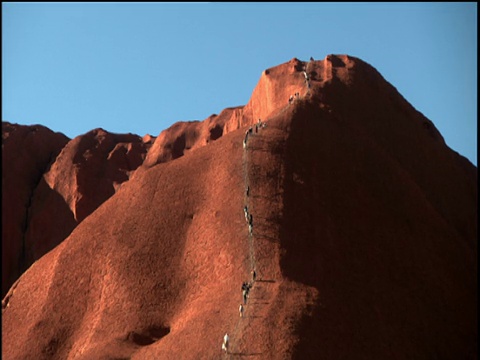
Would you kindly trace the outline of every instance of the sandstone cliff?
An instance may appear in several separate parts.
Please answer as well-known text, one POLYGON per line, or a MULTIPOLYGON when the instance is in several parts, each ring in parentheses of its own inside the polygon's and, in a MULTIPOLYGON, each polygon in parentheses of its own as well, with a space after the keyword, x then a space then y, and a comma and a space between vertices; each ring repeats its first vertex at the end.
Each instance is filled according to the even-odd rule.
MULTIPOLYGON (((129 166, 116 162, 112 170, 91 153, 94 147, 101 154, 111 154, 120 141, 101 140, 107 135, 99 129, 93 132, 95 140, 62 164, 62 154, 73 141, 69 142, 42 178, 78 223, 69 236, 33 264, 4 297, 2 309, 2 348, 4 359, 222 359, 221 344, 224 333, 230 334, 229 356, 269 359, 474 359, 477 355, 477 168, 447 146, 434 124, 411 106, 374 68, 354 56, 328 55, 324 60, 305 62, 295 59, 264 71, 246 106, 228 109, 201 122, 179 123, 161 133, 150 147, 139 141, 129 166), (252 267, 258 272, 241 319, 237 309, 242 301, 241 283, 250 280, 252 267), (95 161, 83 180, 73 176, 75 165, 95 161), (104 182, 106 198, 97 197, 91 186, 104 182), (245 205, 252 216, 250 233, 244 214, 245 205), (90 198, 83 208, 79 189, 90 198), (66 176, 58 176, 64 167, 69 169, 66 176)), ((118 152, 128 154, 127 145, 118 152)))

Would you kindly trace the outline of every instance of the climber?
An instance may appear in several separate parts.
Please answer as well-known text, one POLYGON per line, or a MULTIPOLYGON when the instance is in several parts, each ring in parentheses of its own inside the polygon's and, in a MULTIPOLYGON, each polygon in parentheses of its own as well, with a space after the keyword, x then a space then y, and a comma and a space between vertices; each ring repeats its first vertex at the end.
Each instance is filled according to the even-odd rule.
POLYGON ((247 296, 249 292, 249 291, 252 287, 253 285, 252 283, 244 282, 242 284, 242 291, 246 291, 247 296))
POLYGON ((222 350, 226 351, 224 352, 226 353, 228 352, 229 338, 228 334, 226 333, 224 336, 222 346, 222 350))
POLYGON ((244 308, 242 304, 240 304, 239 309, 240 318, 241 317, 243 317, 244 308))
POLYGON ((244 291, 245 290, 246 292, 247 297, 249 293, 249 292, 253 285, 251 284, 253 283, 245 283, 244 291))
POLYGON ((245 136, 243 143, 243 147, 246 148, 248 137, 248 131, 246 131, 245 136))

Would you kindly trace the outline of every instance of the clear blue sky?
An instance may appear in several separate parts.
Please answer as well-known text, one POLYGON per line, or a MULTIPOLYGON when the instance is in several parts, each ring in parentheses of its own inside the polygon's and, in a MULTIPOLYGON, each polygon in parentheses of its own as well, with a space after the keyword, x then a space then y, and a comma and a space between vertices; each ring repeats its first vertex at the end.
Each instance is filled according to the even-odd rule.
POLYGON ((2 120, 25 125, 40 124, 72 138, 99 127, 111 132, 156 135, 179 120, 202 120, 224 108, 246 104, 264 69, 286 62, 295 57, 303 60, 322 59, 329 54, 346 54, 360 58, 373 66, 417 109, 433 122, 445 138, 447 145, 477 165, 477 7, 476 3, 248 3, 20 3, 2 3, 2 120))

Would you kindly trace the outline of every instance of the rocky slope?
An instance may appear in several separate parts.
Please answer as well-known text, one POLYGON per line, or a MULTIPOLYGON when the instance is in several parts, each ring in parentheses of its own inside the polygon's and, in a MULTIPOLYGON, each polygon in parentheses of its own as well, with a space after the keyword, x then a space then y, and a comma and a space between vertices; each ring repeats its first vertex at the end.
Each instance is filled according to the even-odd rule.
POLYGON ((65 239, 78 224, 108 198, 113 195, 118 187, 127 180, 135 169, 142 164, 147 152, 153 141, 149 136, 144 139, 132 134, 112 134, 100 129, 95 129, 72 140, 59 133, 55 133, 42 126, 23 126, 2 121, 2 158, 3 162, 2 191, 5 195, 2 201, 3 226, 2 231, 2 258, 3 264, 2 291, 4 295, 14 281, 34 262, 65 239))
MULTIPOLYGON (((228 109, 201 122, 179 123, 161 133, 150 148, 142 139, 128 166, 101 160, 119 144, 133 140, 105 140, 105 132, 93 130, 89 146, 67 144, 42 178, 78 224, 67 238, 33 264, 10 289, 2 304, 2 350, 4 359, 205 359, 248 357, 267 359, 424 359, 477 358, 477 168, 447 146, 431 121, 413 108, 373 67, 354 57, 328 55, 324 60, 304 62, 295 59, 264 71, 246 106, 228 109), (241 283, 250 279, 252 267, 258 273, 241 319, 237 308, 242 301, 241 283), (81 181, 74 177, 76 166, 93 160, 90 172, 81 181), (221 344, 224 333, 230 334, 229 355, 222 355, 221 344), (248 229, 243 207, 252 215, 252 233, 248 229), (96 197, 94 184, 98 184, 107 197, 96 197), (68 146, 77 148, 69 158, 63 156, 68 146), (83 203, 77 193, 88 194, 89 201, 83 203), (244 148, 245 132, 252 127, 244 148), (103 156, 91 155, 94 148, 103 156)), ((53 232, 57 226, 48 225, 44 230, 53 232)), ((129 153, 122 144, 120 154, 129 153)))
POLYGON ((2 295, 6 294, 11 285, 30 264, 26 263, 27 249, 25 235, 30 215, 29 210, 32 204, 33 193, 41 181, 43 175, 48 169, 51 163, 68 141, 67 137, 62 134, 56 133, 42 126, 23 126, 2 122, 2 295))

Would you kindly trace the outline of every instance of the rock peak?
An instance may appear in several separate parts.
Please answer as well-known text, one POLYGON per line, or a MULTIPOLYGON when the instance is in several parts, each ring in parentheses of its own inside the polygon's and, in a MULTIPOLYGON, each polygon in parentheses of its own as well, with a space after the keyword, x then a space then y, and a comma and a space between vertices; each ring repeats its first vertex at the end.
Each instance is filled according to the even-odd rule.
POLYGON ((116 134, 97 129, 72 140, 40 130, 32 137, 29 128, 3 125, 2 222, 3 259, 18 267, 14 260, 44 253, 12 286, 2 302, 2 356, 11 359, 49 358, 74 359, 144 359, 221 357, 221 343, 228 332, 230 354, 257 355, 262 358, 290 358, 367 359, 416 358, 472 359, 477 357, 477 169, 445 144, 432 122, 417 111, 369 65, 348 55, 328 55, 322 60, 291 60, 263 71, 247 105, 229 108, 202 121, 178 122, 155 138, 116 134), (53 250, 51 240, 63 239, 53 250))

